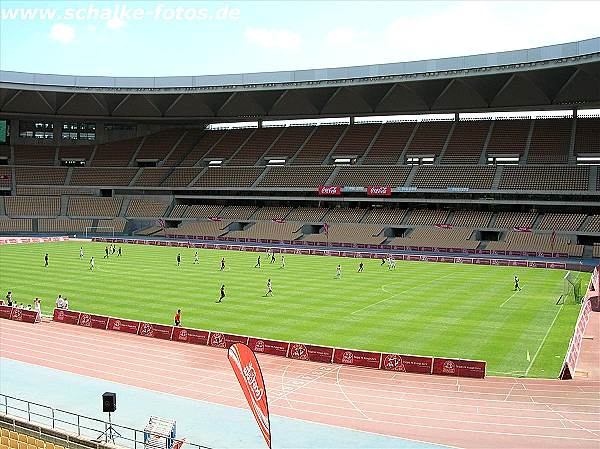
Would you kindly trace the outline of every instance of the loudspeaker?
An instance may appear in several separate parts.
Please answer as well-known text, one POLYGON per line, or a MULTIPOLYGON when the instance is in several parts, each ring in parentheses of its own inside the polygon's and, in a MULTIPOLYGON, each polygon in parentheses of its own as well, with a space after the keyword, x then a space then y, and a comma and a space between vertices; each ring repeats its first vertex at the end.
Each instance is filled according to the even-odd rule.
POLYGON ((110 392, 106 392, 102 395, 103 411, 104 412, 115 412, 116 408, 116 393, 110 392))

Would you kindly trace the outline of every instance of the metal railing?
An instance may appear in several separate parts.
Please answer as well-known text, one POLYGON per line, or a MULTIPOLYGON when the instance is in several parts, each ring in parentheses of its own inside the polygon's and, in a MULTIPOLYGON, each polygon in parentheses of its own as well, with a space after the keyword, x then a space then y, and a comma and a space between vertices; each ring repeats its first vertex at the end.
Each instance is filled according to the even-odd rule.
MULTIPOLYGON (((67 432, 64 439, 68 441, 68 434, 84 438, 94 442, 110 443, 106 435, 111 425, 109 422, 75 413, 62 410, 0 393, 0 413, 55 430, 67 432)), ((167 438, 161 435, 151 433, 129 427, 118 425, 113 423, 111 427, 121 435, 115 442, 117 445, 137 449, 143 449, 145 445, 144 440, 146 435, 150 434, 153 439, 162 439, 167 449, 167 438)), ((206 446, 185 441, 185 444, 197 449, 212 449, 206 446)))

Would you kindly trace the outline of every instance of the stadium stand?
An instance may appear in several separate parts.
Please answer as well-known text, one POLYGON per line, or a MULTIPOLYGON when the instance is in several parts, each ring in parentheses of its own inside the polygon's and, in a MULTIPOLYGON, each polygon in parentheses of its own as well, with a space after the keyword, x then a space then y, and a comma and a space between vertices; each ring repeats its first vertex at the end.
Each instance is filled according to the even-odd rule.
POLYGON ((356 223, 360 222, 366 211, 365 209, 355 208, 346 208, 338 207, 336 208, 332 208, 323 218, 323 222, 350 223, 356 223))
POLYGON ((216 237, 225 234, 230 223, 229 221, 197 221, 193 222, 188 222, 183 224, 177 228, 166 228, 164 233, 190 236, 205 236, 216 237))
POLYGON ((298 207, 289 213, 286 219, 288 221, 300 221, 310 223, 314 223, 321 222, 324 216, 328 212, 327 208, 300 207, 298 207))
POLYGON ((526 213, 514 212, 498 212, 496 216, 495 222, 493 228, 512 229, 518 227, 527 228, 531 228, 534 224, 538 215, 537 213, 531 212, 526 213))
POLYGON ((185 218, 206 218, 215 217, 219 216, 219 212, 224 208, 220 205, 209 205, 201 204, 199 205, 189 205, 182 216, 185 218))
POLYGON ((345 156, 348 157, 360 158, 368 148, 381 125, 363 124, 350 126, 336 147, 332 156, 332 158, 345 156))
POLYGON ((219 212, 219 216, 223 218, 232 219, 238 219, 247 220, 256 212, 257 208, 256 206, 228 206, 219 212))
POLYGON ((185 131, 181 129, 169 129, 146 137, 136 156, 136 160, 163 160, 169 153, 182 136, 185 131))
POLYGON ((311 136, 302 149, 297 155, 293 163, 296 164, 308 165, 313 164, 321 164, 332 150, 334 146, 338 141, 342 134, 347 130, 348 126, 334 125, 324 125, 318 127, 316 131, 311 136))
POLYGON ((551 233, 540 234, 532 233, 509 232, 503 241, 489 242, 485 248, 493 251, 497 250, 514 251, 543 252, 565 253, 574 256, 582 256, 584 247, 573 243, 569 238, 563 236, 557 235, 554 244, 551 243, 551 233))
POLYGON ((492 133, 486 151, 487 155, 523 155, 527 141, 531 125, 531 119, 512 119, 510 120, 494 120, 492 133))
POLYGON ((188 205, 182 204, 176 204, 174 206, 169 214, 169 218, 181 218, 187 210, 188 209, 188 205))
POLYGON ((63 146, 58 148, 58 160, 82 160, 89 161, 95 147, 91 145, 82 145, 80 146, 63 146))
POLYGON ((297 127, 289 127, 285 128, 282 134, 274 143, 264 155, 265 158, 269 157, 274 158, 284 158, 288 160, 297 152, 310 135, 315 130, 315 126, 299 126, 297 127))
POLYGON ((404 185, 412 168, 404 166, 349 166, 347 167, 341 167, 331 182, 332 185, 349 186, 386 186, 395 187, 404 186, 404 185))
POLYGON ((594 258, 599 258, 600 260, 600 244, 594 244, 593 248, 593 252, 592 254, 594 258))
POLYGON ((418 167, 416 174, 412 182, 413 186, 420 188, 440 189, 455 188, 486 189, 490 189, 496 172, 496 167, 492 166, 438 166, 424 165, 418 167))
POLYGON ((440 154, 443 148, 453 123, 452 121, 424 121, 419 123, 419 126, 407 150, 407 156, 412 155, 426 155, 431 154, 436 156, 440 154))
MULTIPOLYGON (((209 141, 202 141, 201 137, 207 132, 202 129, 189 129, 186 133, 182 140, 179 143, 167 157, 164 162, 164 166, 169 167, 175 166, 181 164, 183 166, 191 166, 198 162, 199 158, 210 148, 209 141), (195 150, 196 147, 198 151, 195 150)), ((208 138, 216 138, 219 134, 216 132, 212 132, 208 138)))
POLYGON ((325 184, 333 172, 333 167, 329 166, 308 166, 306 167, 271 167, 262 180, 258 184, 259 187, 288 187, 311 188, 315 189, 319 186, 325 184))
POLYGON ((49 217, 58 216, 60 212, 60 197, 42 196, 9 196, 5 198, 5 206, 6 214, 10 217, 49 217))
POLYGON ((395 237, 388 242, 389 245, 403 246, 450 248, 455 248, 476 249, 481 242, 474 240, 469 240, 473 230, 471 229, 450 229, 428 228, 417 228, 412 231, 408 237, 395 237))
POLYGON ((64 185, 68 172, 68 168, 64 167, 55 167, 51 169, 47 169, 41 170, 35 167, 16 167, 16 183, 19 185, 64 185))
POLYGON ((71 217, 115 217, 119 215, 122 202, 122 198, 106 197, 75 197, 69 197, 67 215, 71 217))
POLYGON ((578 118, 576 123, 575 152, 577 154, 596 154, 600 153, 600 120, 599 116, 594 118, 578 118))
POLYGON ((560 231, 558 230, 572 231, 576 231, 583 223, 586 217, 586 214, 570 214, 552 213, 548 213, 543 215, 537 227, 540 229, 560 231))
POLYGON ((42 187, 34 186, 17 186, 16 191, 17 195, 44 196, 76 195, 94 195, 98 193, 97 189, 90 188, 90 189, 82 187, 81 188, 63 187, 58 187, 46 186, 42 187))
POLYGON ((93 220, 89 219, 73 219, 65 218, 47 219, 43 218, 38 220, 38 232, 59 233, 63 232, 72 233, 84 233, 86 228, 93 226, 93 220))
POLYGON ((32 232, 32 219, 18 219, 0 218, 0 232, 32 232))
POLYGON ((109 168, 90 168, 86 167, 82 168, 76 167, 73 170, 69 185, 81 186, 125 186, 129 185, 139 169, 136 168, 123 168, 119 167, 109 168))
POLYGON ((242 231, 231 231, 226 235, 229 237, 279 240, 294 240, 298 238, 302 235, 299 225, 294 223, 257 222, 242 231))
POLYGON ((186 187, 201 173, 203 169, 199 168, 176 168, 168 175, 161 185, 164 187, 186 187))
POLYGON ((410 225, 430 225, 441 224, 445 223, 446 218, 448 215, 447 211, 440 210, 420 209, 410 211, 407 215, 405 222, 410 225))
POLYGON ((458 121, 456 125, 443 158, 442 162, 446 164, 478 164, 479 162, 490 127, 491 121, 458 121))
POLYGON ((530 143, 527 162, 533 164, 563 164, 568 162, 569 151, 569 147, 571 139, 571 120, 559 119, 536 119, 533 123, 533 130, 530 143))
POLYGON ((486 228, 489 224, 493 214, 492 212, 476 211, 462 210, 458 210, 451 213, 448 223, 453 226, 475 228, 486 228))
POLYGON ((561 166, 505 166, 500 178, 499 189, 520 190, 588 190, 589 167, 579 166, 575 167, 561 166))
MULTIPOLYGON (((256 129, 248 128, 243 129, 235 129, 226 131, 224 136, 213 145, 205 155, 204 158, 226 159, 231 158, 245 141, 253 134, 255 133, 256 129)), ((210 135, 213 131, 208 131, 206 136, 210 135)))
POLYGON ((93 159, 90 163, 90 165, 102 167, 116 167, 118 166, 123 167, 127 166, 132 157, 142 142, 142 138, 134 138, 132 139, 124 140, 98 145, 93 159))
POLYGON ((209 167, 192 186, 197 187, 250 187, 262 172, 265 168, 259 167, 209 167))
POLYGON ((363 218, 362 222, 367 223, 371 223, 375 224, 377 223, 393 225, 400 225, 403 221, 406 215, 407 211, 403 209, 379 208, 375 208, 368 211, 363 218))
POLYGON ((582 225, 580 229, 581 231, 594 232, 599 232, 600 228, 600 215, 594 215, 590 216, 588 221, 582 225))
POLYGON ((363 162, 366 164, 393 164, 397 163, 409 139, 413 132, 416 125, 414 122, 404 122, 400 123, 388 123, 384 124, 381 131, 375 140, 369 152, 363 162))
POLYGON ((3 188, 9 187, 11 186, 12 172, 11 168, 5 167, 0 167, 0 187, 5 187, 3 188))
MULTIPOLYGON (((68 445, 64 446, 40 439, 30 435, 3 428, 1 430, 0 449, 65 449, 68 445)), ((58 432, 56 436, 59 436, 58 432)), ((83 447, 82 445, 76 445, 83 447)))
POLYGON ((315 234, 305 234, 302 239, 306 241, 319 242, 361 243, 370 244, 380 244, 387 239, 383 234, 383 227, 376 225, 361 225, 339 224, 333 224, 329 226, 328 233, 322 232, 315 234))
POLYGON ((134 185, 137 186, 152 187, 156 187, 160 186, 165 177, 171 170, 168 168, 144 168, 140 176, 135 180, 134 185))
POLYGON ((256 131, 241 148, 239 152, 230 159, 229 164, 242 166, 253 165, 258 162, 261 157, 279 136, 282 131, 280 128, 262 128, 256 130, 256 131))
POLYGON ((254 214, 252 218, 256 220, 282 220, 286 218, 288 214, 292 211, 293 207, 262 207, 254 214))
POLYGON ((169 203, 139 198, 133 198, 127 210, 126 216, 131 217, 146 217, 150 218, 155 217, 161 217, 165 216, 169 203))
POLYGON ((56 152, 56 146, 31 146, 15 145, 14 149, 15 161, 14 160, 15 165, 54 165, 56 152))
POLYGON ((98 220, 97 228, 95 232, 100 234, 105 233, 109 233, 113 232, 107 228, 113 228, 114 233, 123 233, 127 224, 127 220, 121 217, 110 219, 104 219, 98 220))

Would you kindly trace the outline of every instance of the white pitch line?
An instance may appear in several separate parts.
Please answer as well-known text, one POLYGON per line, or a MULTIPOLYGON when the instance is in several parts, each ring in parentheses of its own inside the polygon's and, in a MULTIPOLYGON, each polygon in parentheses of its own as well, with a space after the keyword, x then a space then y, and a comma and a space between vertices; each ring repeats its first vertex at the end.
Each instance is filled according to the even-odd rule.
POLYGON ((416 286, 402 291, 377 302, 364 307, 353 312, 350 314, 352 315, 384 302, 394 297, 402 294, 416 289, 440 280, 441 279, 448 277, 456 273, 449 273, 449 274, 437 278, 433 280, 416 286))
POLYGON ((520 291, 518 289, 517 291, 516 291, 506 300, 499 306, 501 308, 520 291))
POLYGON ((564 303, 563 303, 557 312, 541 343, 534 355, 528 367, 525 372, 525 376, 527 376, 537 357, 546 340, 560 313, 564 305, 564 303))

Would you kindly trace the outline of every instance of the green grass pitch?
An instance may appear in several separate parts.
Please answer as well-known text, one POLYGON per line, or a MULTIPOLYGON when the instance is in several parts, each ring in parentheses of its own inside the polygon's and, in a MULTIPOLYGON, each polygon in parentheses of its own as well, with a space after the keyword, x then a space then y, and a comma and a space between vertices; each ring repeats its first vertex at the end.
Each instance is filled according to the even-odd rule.
MULTIPOLYGON (((396 270, 390 270, 378 260, 364 259, 364 273, 357 273, 359 259, 298 255, 286 255, 286 268, 280 268, 280 254, 275 264, 270 264, 265 254, 261 255, 262 269, 254 268, 257 253, 198 249, 201 263, 193 265, 195 249, 134 245, 122 245, 124 257, 103 259, 105 244, 83 242, 85 258, 79 259, 80 241, 47 244, 5 245, 0 246, 0 286, 4 296, 9 288, 18 302, 29 304, 36 295, 43 298, 43 313, 51 313, 58 293, 68 297, 71 309, 171 325, 177 308, 182 308, 182 325, 267 338, 359 349, 487 360, 489 374, 554 377, 558 375, 580 308, 576 304, 554 305, 561 293, 564 271, 525 268, 398 261, 396 270), (221 284, 225 284, 227 296, 221 304, 216 303, 221 284), (267 278, 272 278, 274 297, 265 297, 267 278), (513 277, 519 275, 524 290, 514 293, 513 277), (89 271, 89 258, 95 256, 96 272, 89 271), (50 267, 43 268, 43 255, 49 253, 50 267), (227 270, 220 272, 220 258, 226 257, 227 270), (342 266, 342 279, 335 279, 337 264, 342 266), (181 252, 182 266, 176 267, 176 255, 181 252)), ((589 275, 582 277, 587 285, 589 275)))

